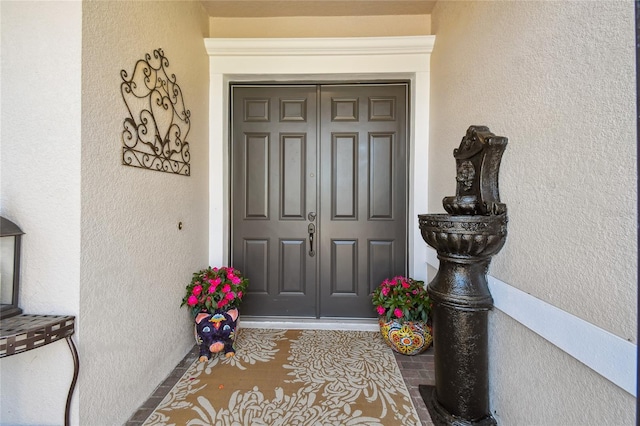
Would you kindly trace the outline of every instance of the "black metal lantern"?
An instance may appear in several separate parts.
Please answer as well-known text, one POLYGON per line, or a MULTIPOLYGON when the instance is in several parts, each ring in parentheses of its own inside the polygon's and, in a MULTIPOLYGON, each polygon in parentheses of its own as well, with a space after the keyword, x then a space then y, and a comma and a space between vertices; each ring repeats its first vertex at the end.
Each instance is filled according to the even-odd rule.
POLYGON ((16 224, 3 217, 0 217, 0 260, 1 264, 0 271, 0 300, 1 304, 0 313, 0 319, 8 318, 22 313, 22 310, 18 307, 18 303, 20 282, 20 259, 21 237, 24 233, 16 224))

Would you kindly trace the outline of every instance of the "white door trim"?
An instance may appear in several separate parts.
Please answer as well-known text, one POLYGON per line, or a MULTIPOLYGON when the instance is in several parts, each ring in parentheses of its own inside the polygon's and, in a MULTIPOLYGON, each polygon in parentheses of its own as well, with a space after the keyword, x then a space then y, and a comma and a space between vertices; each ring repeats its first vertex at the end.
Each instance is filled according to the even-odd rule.
POLYGON ((417 223, 417 215, 429 211, 427 203, 430 75, 430 57, 436 36, 413 36, 408 37, 315 38, 278 39, 248 39, 210 38, 203 40, 210 59, 209 193, 209 261, 212 266, 226 264, 229 258, 229 205, 230 201, 229 186, 229 82, 252 81, 278 82, 297 81, 361 81, 403 79, 411 82, 409 115, 410 119, 409 140, 410 163, 409 168, 409 206, 408 210, 409 274, 416 279, 426 280, 427 247, 421 237, 417 223))

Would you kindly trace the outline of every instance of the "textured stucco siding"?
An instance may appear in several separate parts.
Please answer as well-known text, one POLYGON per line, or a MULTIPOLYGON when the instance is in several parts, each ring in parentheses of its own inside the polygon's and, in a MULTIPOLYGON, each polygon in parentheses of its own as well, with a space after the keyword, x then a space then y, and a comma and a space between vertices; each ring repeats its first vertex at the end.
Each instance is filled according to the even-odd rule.
POLYGON ((179 307, 184 289, 194 271, 207 266, 208 216, 208 60, 203 41, 208 32, 208 19, 199 2, 98 2, 83 2, 82 207, 82 268, 80 294, 82 373, 80 379, 80 422, 87 425, 122 424, 169 373, 194 343, 187 310, 179 307), (122 125, 128 113, 120 92, 120 71, 124 69, 130 76, 137 60, 161 47, 169 61, 168 73, 175 75, 187 108, 191 113, 191 127, 188 139, 191 156, 191 176, 187 177, 130 167, 122 165, 122 125), (178 222, 183 222, 183 230, 178 229, 178 222))
POLYGON ((554 426, 600 426, 604 425, 627 426, 635 425, 635 398, 578 361, 500 311, 496 310, 490 314, 490 393, 492 413, 501 426, 531 426, 535 425, 554 426))
MULTIPOLYGON (((29 314, 79 315, 80 249, 80 141, 81 89, 80 81, 81 33, 81 2, 1 2, 0 6, 0 21, 2 61, 1 84, 1 214, 13 221, 25 232, 22 241, 20 307, 29 314)), ((73 361, 66 342, 58 341, 45 347, 0 359, 0 424, 62 424, 67 393, 73 373, 73 361)), ((77 422, 77 397, 72 404, 71 419, 77 422)))
MULTIPOLYGON (((596 1, 592 2, 438 2, 432 13, 432 30, 437 37, 432 58, 432 84, 429 206, 440 210, 442 197, 455 194, 455 165, 452 154, 469 124, 486 124, 495 134, 510 138, 502 163, 500 182, 501 199, 509 208, 509 225, 506 245, 493 261, 489 274, 515 287, 631 342, 637 343, 636 148, 634 20, 633 2, 596 1)), ((635 408, 635 399, 498 311, 490 315, 491 404, 502 424, 632 424, 635 408)))

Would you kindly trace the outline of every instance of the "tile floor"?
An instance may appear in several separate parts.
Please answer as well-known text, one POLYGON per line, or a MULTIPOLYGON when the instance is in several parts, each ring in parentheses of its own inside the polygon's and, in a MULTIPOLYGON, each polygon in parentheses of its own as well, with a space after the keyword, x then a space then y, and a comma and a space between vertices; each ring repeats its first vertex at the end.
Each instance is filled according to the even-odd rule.
MULTIPOLYGON (((433 346, 421 354, 413 356, 405 356, 394 352, 395 357, 414 405, 421 421, 421 426, 432 426, 433 424, 418 389, 418 384, 435 385, 434 362, 433 346)), ((198 357, 198 349, 195 345, 192 350, 188 353, 167 378, 159 385, 148 399, 132 416, 125 424, 125 426, 140 426, 153 411, 169 391, 198 357)))

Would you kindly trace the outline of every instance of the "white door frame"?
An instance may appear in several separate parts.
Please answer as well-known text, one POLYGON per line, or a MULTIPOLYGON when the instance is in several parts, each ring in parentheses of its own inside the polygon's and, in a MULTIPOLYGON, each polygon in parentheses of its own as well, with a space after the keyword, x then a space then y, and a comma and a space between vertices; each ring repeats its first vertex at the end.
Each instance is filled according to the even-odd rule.
POLYGON ((245 81, 284 82, 297 81, 361 81, 401 79, 410 81, 409 177, 408 238, 409 275, 416 279, 427 280, 427 246, 422 239, 418 228, 417 215, 429 212, 427 203, 428 173, 430 74, 430 57, 436 36, 412 36, 408 37, 393 37, 262 39, 240 38, 209 38, 204 40, 210 63, 209 136, 209 262, 212 266, 225 265, 229 260, 230 200, 229 187, 230 177, 229 144, 229 83, 245 81))

